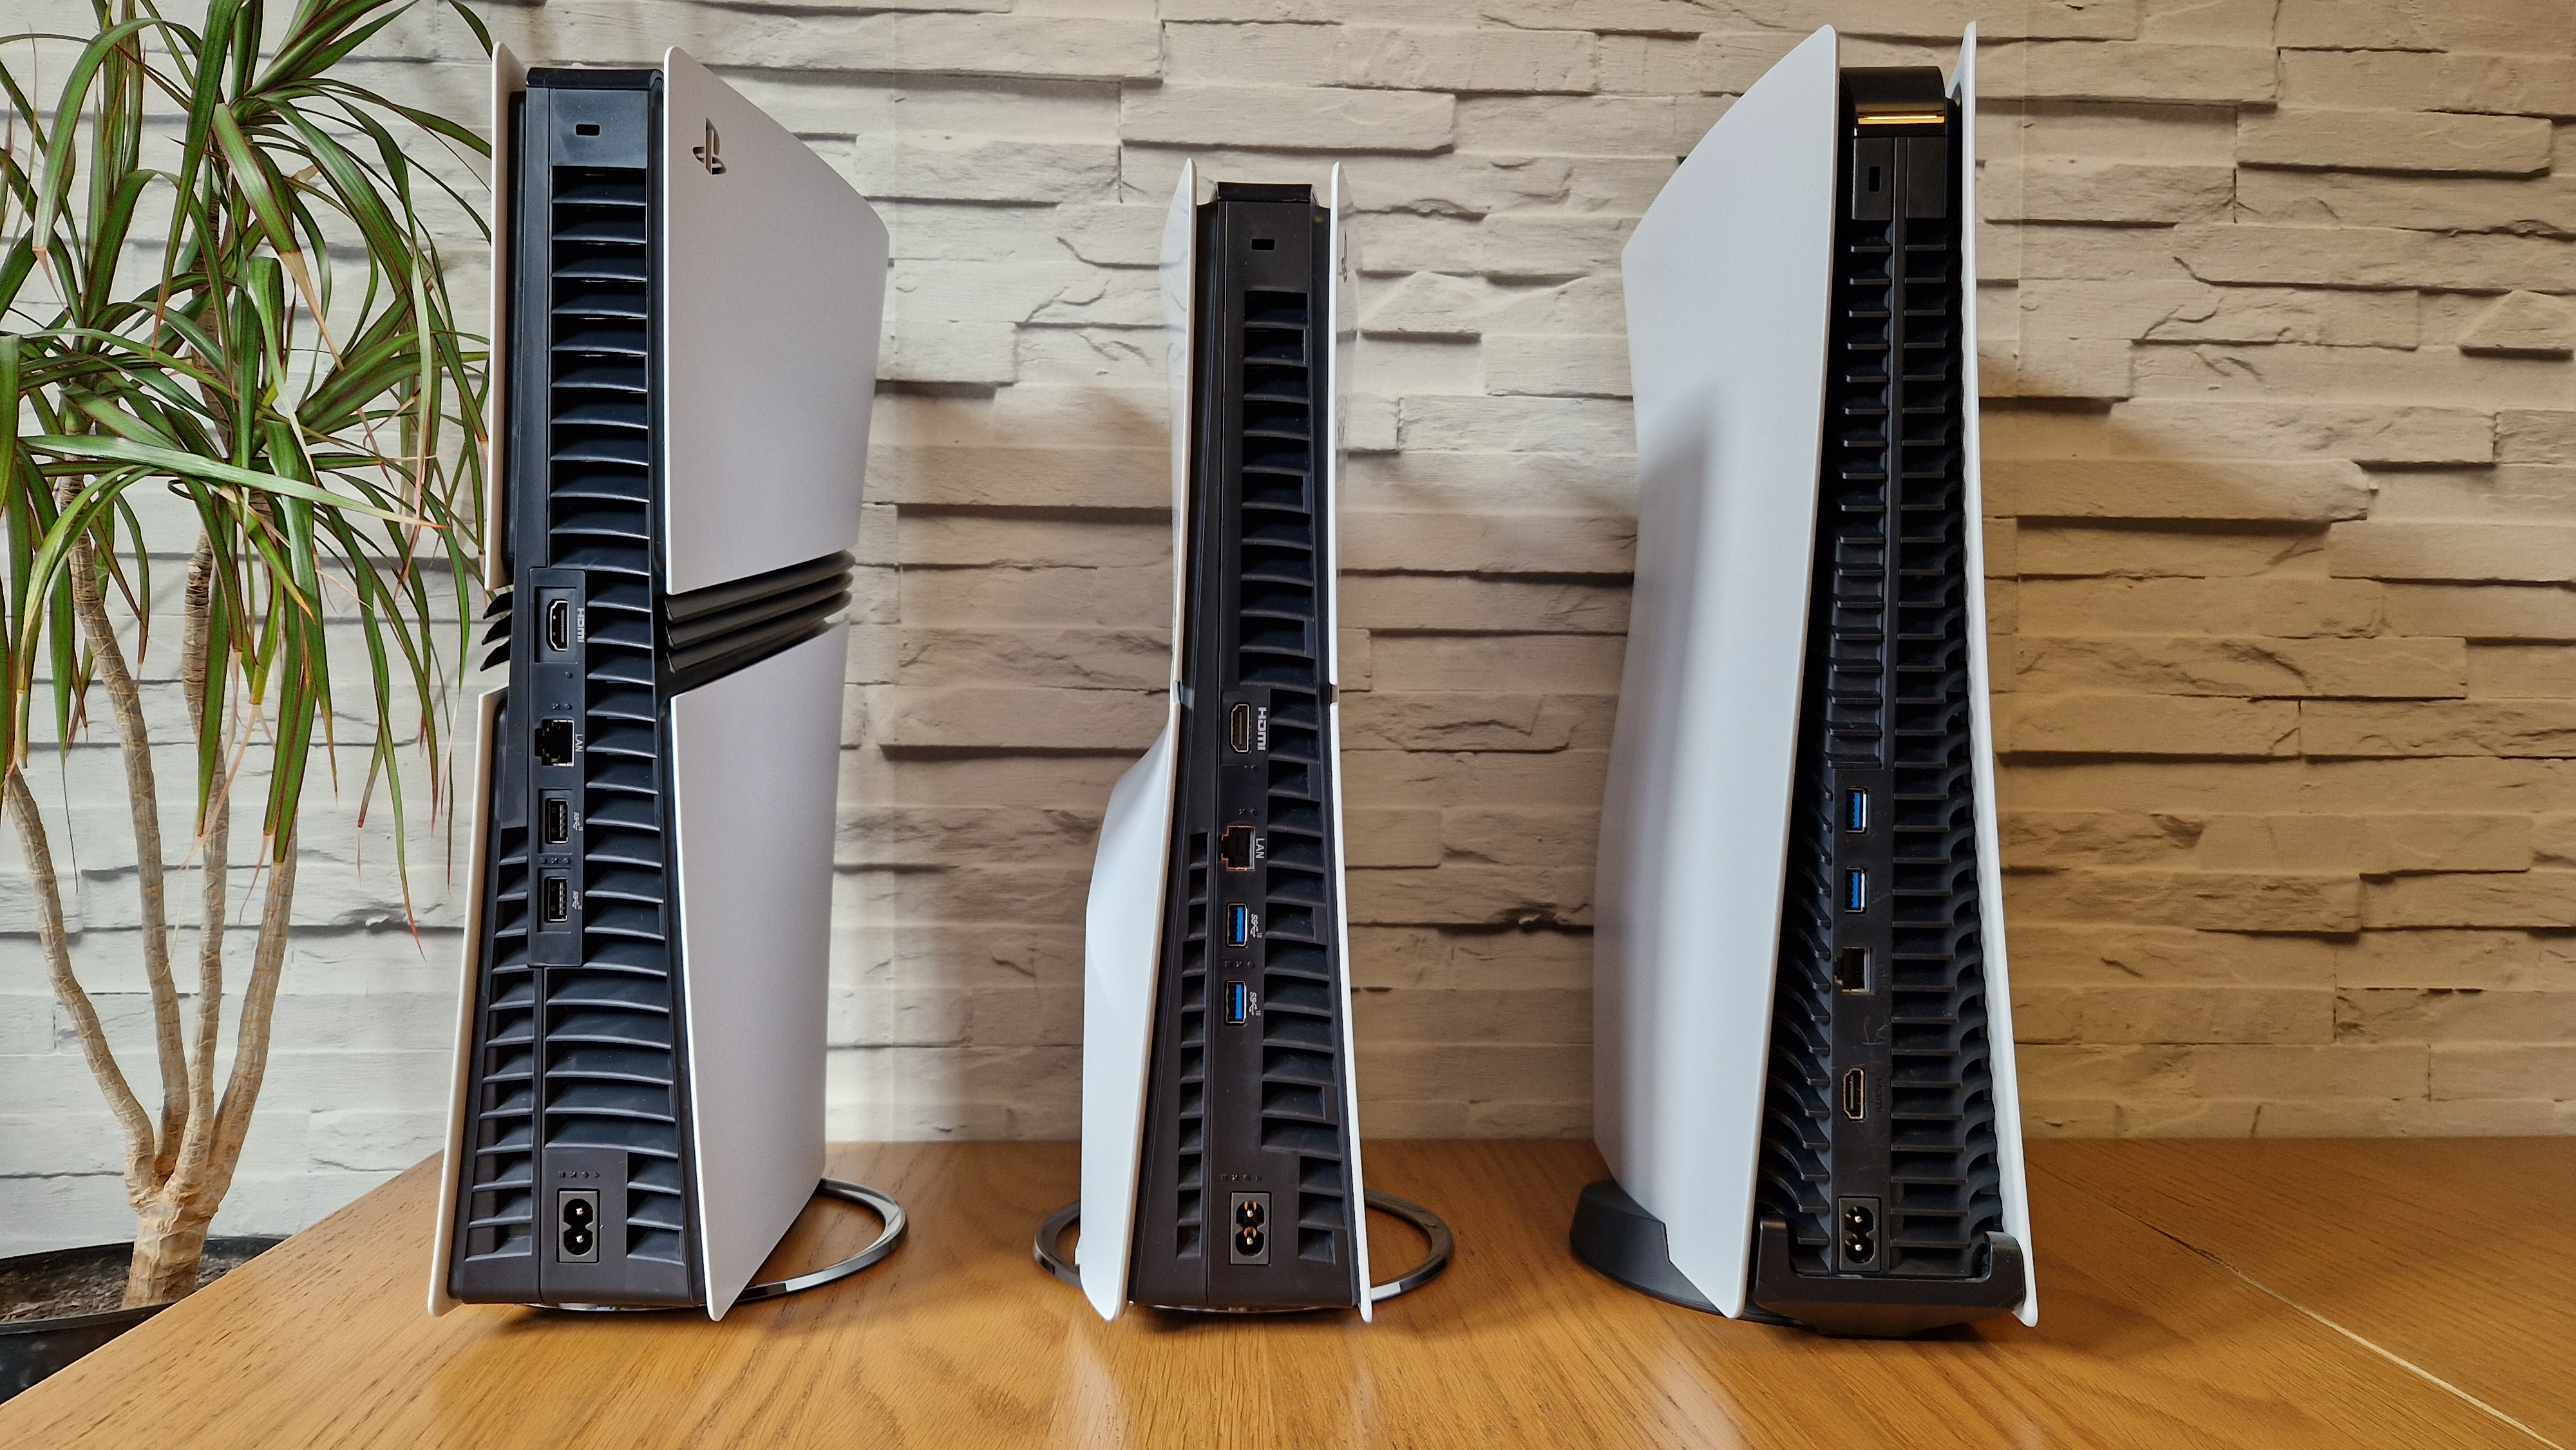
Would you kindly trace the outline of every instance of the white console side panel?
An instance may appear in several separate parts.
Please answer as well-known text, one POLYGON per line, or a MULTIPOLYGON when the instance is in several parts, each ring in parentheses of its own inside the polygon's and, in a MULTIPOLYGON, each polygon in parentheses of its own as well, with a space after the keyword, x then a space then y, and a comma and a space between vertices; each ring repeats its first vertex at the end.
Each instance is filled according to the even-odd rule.
POLYGON ((663 378, 665 386, 664 558, 667 590, 680 594, 851 548, 856 540, 886 283, 888 233, 868 203, 798 138, 676 48, 666 56, 663 109, 663 378))
POLYGON ((1126 1304, 1142 1148, 1175 793, 1185 615, 1196 180, 1193 166, 1185 162, 1168 215, 1160 274, 1172 405, 1173 532, 1170 690, 1163 732, 1114 787, 1096 849, 1086 911, 1081 1167, 1082 1229, 1075 1259, 1085 1296, 1104 1319, 1118 1318, 1126 1304))
POLYGON ((462 961, 457 1033, 434 1239, 433 1268, 428 1305, 433 1318, 457 1306, 448 1289, 459 1190, 466 1159, 472 1060, 484 898, 484 873, 491 813, 489 807, 497 725, 506 690, 495 688, 481 693, 474 705, 475 734, 470 778, 457 783, 456 808, 471 812, 463 890, 466 907, 460 953, 462 961))
MULTIPOLYGON (((1975 226, 1961 226, 1962 356, 1964 409, 1964 459, 1970 715, 1980 910, 2004 1228, 2023 1248, 2028 1287, 2016 1314, 2026 1325, 2037 1323, 2036 1256, 2031 1231, 2008 976, 2003 885, 2001 874, 1984 571, 1976 285, 1975 226)), ((1952 79, 1951 96, 1960 107, 1963 135, 1960 216, 1971 222, 1977 215, 1975 25, 1964 33, 1952 79)))
POLYGON ((485 439, 483 445, 482 579, 486 590, 497 591, 509 585, 507 502, 501 466, 507 449, 507 418, 510 383, 508 333, 509 268, 515 255, 512 199, 515 194, 515 152, 510 135, 511 102, 526 90, 525 70, 508 46, 495 44, 491 65, 490 166, 492 274, 486 373, 485 439))
POLYGON ((1349 945, 1344 793, 1340 761, 1341 719, 1339 711, 1339 507, 1344 467, 1342 433, 1346 380, 1355 332, 1346 316, 1351 288, 1351 264, 1348 256, 1343 168, 1336 162, 1331 171, 1327 195, 1329 239, 1324 311, 1333 335, 1328 397, 1319 401, 1327 429, 1322 451, 1324 556, 1319 570, 1326 601, 1325 617, 1333 626, 1324 642, 1328 691, 1323 748, 1336 764, 1331 776, 1329 832, 1335 848, 1331 864, 1337 908, 1333 928, 1345 980, 1341 1017, 1345 1150, 1349 1168, 1357 1307, 1363 1323, 1374 1318, 1368 1279, 1368 1227, 1362 1164, 1351 987, 1352 959, 1349 945))
POLYGON ((1097 847, 1086 912, 1081 1184, 1083 1220, 1075 1254, 1084 1293, 1104 1319, 1117 1319, 1127 1300, 1155 1010, 1179 727, 1177 698, 1169 706, 1164 731, 1114 787, 1097 847))
POLYGON ((1596 971, 1596 1138, 1625 1190, 1668 1226, 1671 1263, 1727 1315, 1744 1308, 1814 520, 1829 294, 1838 71, 1835 33, 1827 27, 1800 44, 1726 113, 1663 189, 1623 253, 1641 467, 1636 592, 1602 826, 1596 971))
POLYGON ((837 622, 818 637, 671 700, 671 780, 677 872, 682 1015, 691 1107, 690 1126, 708 1315, 720 1319, 809 1200, 823 1171, 825 1035, 834 836, 847 630, 837 622))

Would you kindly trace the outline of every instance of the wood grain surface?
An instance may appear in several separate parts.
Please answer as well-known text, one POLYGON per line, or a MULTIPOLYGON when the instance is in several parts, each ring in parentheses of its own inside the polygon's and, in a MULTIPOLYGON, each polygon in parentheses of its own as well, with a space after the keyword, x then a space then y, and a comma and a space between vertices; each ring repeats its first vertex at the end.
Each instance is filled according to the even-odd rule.
MULTIPOLYGON (((2510 1147, 2459 1143, 2457 1160, 2426 1160, 2450 1185, 2411 1178, 2386 1142, 2033 1144, 2040 1328, 2003 1320, 1905 1342, 1836 1341, 1701 1315, 1627 1292, 1572 1260, 1564 1244, 1576 1190, 1602 1171, 1588 1143, 1372 1143, 1370 1184, 1434 1206, 1458 1231, 1454 1269, 1362 1325, 1354 1314, 1203 1318, 1134 1310, 1112 1325, 1029 1261, 1033 1226, 1075 1191, 1076 1149, 1065 1142, 855 1146, 835 1150, 834 1172, 895 1193, 914 1218, 910 1240, 884 1264, 840 1285, 708 1321, 694 1314, 579 1315, 480 1305, 431 1320, 422 1307, 435 1172, 419 1167, 0 1409, 0 1444, 19 1450, 75 1445, 510 1447, 816 1446, 1987 1447, 2489 1447, 2548 1443, 2295 1306, 2293 1288, 2258 1286, 2263 1217, 2219 1210, 2338 1179, 2369 1186, 2314 1229, 2346 1245, 2352 1277, 2384 1272, 2383 1290, 2352 1288, 2350 1331, 2371 1305, 2416 1312, 2418 1355, 2489 1363, 2516 1335, 2492 1297, 2506 1239, 2471 1220, 2448 1223, 2463 1269, 2484 1248, 2480 1274, 2420 1269, 2406 1254, 2450 1202, 2516 1181, 2510 1147), (2191 1241, 2194 1213, 2240 1245, 2225 1251, 2191 1241)), ((824 1204, 783 1245, 772 1273, 826 1261, 875 1231, 863 1214, 824 1204)), ((2475 1394, 2538 1428, 2554 1402, 2492 1375, 2475 1394)), ((1419 1242, 1384 1217, 1372 1222, 1379 1279, 1401 1268, 1419 1242)), ((2555 1315, 2567 1298, 2535 1275, 2530 1312, 2555 1315)), ((2563 1262, 2569 1211, 2563 1176, 2549 1209, 2563 1262)))
POLYGON ((2385 1139, 2351 1140, 2062 1142, 2045 1145, 2044 1171, 2086 1192, 2115 1199, 2128 1213, 2315 1314, 2440 1378, 2557 1444, 2576 1447, 2576 1139, 2385 1139))

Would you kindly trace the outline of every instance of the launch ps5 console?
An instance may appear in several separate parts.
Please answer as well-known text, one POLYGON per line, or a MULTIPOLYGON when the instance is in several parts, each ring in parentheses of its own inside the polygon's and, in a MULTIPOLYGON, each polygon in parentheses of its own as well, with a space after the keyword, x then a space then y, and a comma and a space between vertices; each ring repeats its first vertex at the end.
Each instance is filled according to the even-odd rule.
POLYGON ((1169 714, 1163 734, 1115 788, 1103 826, 1087 911, 1082 1200, 1052 1218, 1037 1239, 1039 1261, 1080 1286, 1107 1319, 1132 1301, 1162 1308, 1239 1311, 1368 1306, 1398 1288, 1368 1284, 1365 1204, 1411 1219, 1436 1251, 1401 1287, 1429 1278, 1445 1261, 1446 1230, 1423 1209, 1363 1189, 1354 1099, 1338 743, 1335 516, 1343 279, 1338 168, 1325 199, 1306 186, 1217 185, 1205 201, 1186 166, 1167 229, 1164 279, 1174 396, 1175 646, 1169 714), (1078 1213, 1085 1215, 1076 1269, 1054 1247, 1078 1213))
POLYGON ((1997 854, 1980 544, 1973 238, 1973 31, 1947 86, 1933 69, 1839 69, 1834 32, 1822 30, 1777 64, 1711 130, 1647 212, 1624 255, 1642 479, 1635 607, 1603 819, 1596 994, 1596 1136, 1615 1177, 1584 1190, 1572 1235, 1577 1254, 1632 1287, 1698 1308, 1845 1335, 1900 1334, 2010 1311, 2035 1322, 1997 854))
POLYGON ((676 49, 658 69, 520 69, 506 49, 496 52, 494 415, 486 555, 491 655, 508 682, 482 699, 462 1013, 430 1308, 472 1301, 709 1311, 805 1284, 751 1285, 755 1270, 817 1190, 870 1205, 886 1222, 872 1255, 890 1251, 903 1219, 890 1199, 822 1178, 826 971, 850 540, 856 537, 883 296, 887 235, 867 203, 797 139, 676 49))

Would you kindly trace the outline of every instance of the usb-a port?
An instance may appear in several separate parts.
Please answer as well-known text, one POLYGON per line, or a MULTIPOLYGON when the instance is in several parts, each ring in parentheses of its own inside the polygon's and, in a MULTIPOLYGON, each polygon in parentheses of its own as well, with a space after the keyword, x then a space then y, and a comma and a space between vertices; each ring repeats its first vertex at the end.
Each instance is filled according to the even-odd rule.
POLYGON ((1854 789, 1846 792, 1845 829, 1849 832, 1857 833, 1866 832, 1869 827, 1869 800, 1866 790, 1854 789))
POLYGON ((542 880, 541 888, 543 921, 550 924, 567 922, 569 917, 569 883, 566 877, 558 875, 547 875, 542 880))
POLYGON ((1868 908, 1868 880, 1866 870, 1851 869, 1846 872, 1844 909, 1848 912, 1863 912, 1868 908))
POLYGON ((1227 996, 1227 1022, 1232 1025, 1242 1025, 1248 1020, 1250 993, 1248 983, 1237 981, 1228 983, 1227 996))
POLYGON ((569 844, 571 832, 571 807, 569 798, 561 795, 547 795, 540 799, 540 839, 543 846, 556 846, 569 844))
POLYGON ((1250 913, 1249 906, 1242 904, 1230 904, 1227 910, 1226 944, 1231 947, 1243 947, 1248 945, 1250 913))

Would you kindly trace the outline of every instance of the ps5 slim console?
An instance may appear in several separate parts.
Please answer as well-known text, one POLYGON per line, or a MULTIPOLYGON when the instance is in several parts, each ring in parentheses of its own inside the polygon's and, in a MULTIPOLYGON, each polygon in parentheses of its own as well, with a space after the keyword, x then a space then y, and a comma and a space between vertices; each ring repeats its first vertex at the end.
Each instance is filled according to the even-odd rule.
POLYGON ((1358 1307, 1427 1278, 1446 1261, 1447 1231, 1423 1209, 1363 1189, 1349 1010, 1336 660, 1339 325, 1344 299, 1338 168, 1326 197, 1307 186, 1216 185, 1205 199, 1186 165, 1167 228, 1164 279, 1174 400, 1174 661, 1166 729, 1113 791, 1097 851, 1086 929, 1082 1198, 1040 1228, 1036 1256, 1113 1320, 1130 1301, 1166 1309, 1240 1311, 1358 1307), (1400 1285, 1370 1286, 1364 1204, 1408 1217, 1432 1238, 1435 1254, 1400 1285), (1078 1214, 1085 1225, 1073 1264, 1055 1246, 1078 1214))
POLYGON ((491 657, 508 675, 481 703, 462 1011, 430 1301, 708 1311, 808 1284, 752 1285, 757 1268, 817 1191, 870 1206, 886 1223, 877 1243, 817 1282, 890 1252, 904 1225, 891 1199, 822 1177, 826 968, 848 591, 877 354, 888 238, 869 205, 802 143, 677 49, 655 69, 520 69, 506 48, 495 55, 494 435, 485 555, 491 657))
POLYGON ((1710 131, 1649 210, 1624 253, 1641 472, 1636 596, 1602 829, 1596 991, 1596 1137, 1615 1177, 1583 1191, 1571 1239, 1578 1255, 1631 1287, 1701 1309, 1844 1335, 1897 1335, 2007 1312, 2036 1321, 1997 854, 1980 535, 1973 241, 1974 32, 1946 86, 1936 69, 1841 69, 1832 30, 1821 30, 1780 61, 1710 131))

